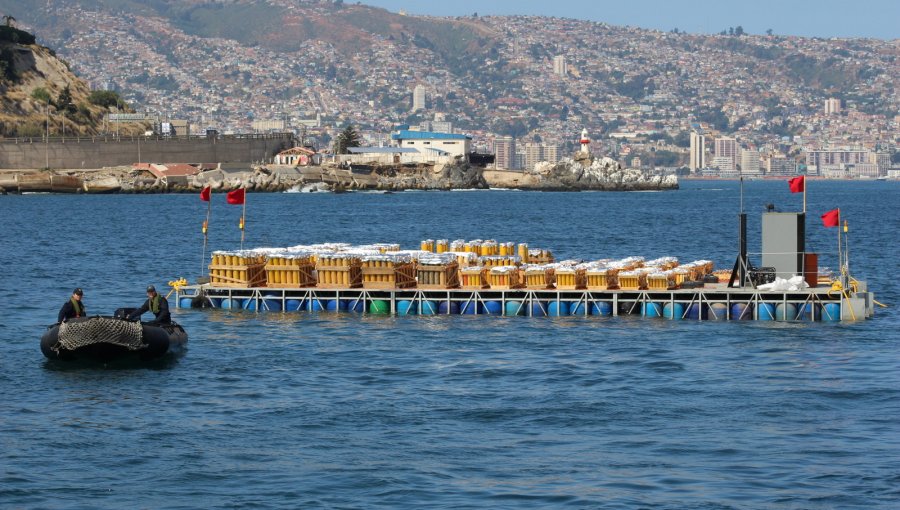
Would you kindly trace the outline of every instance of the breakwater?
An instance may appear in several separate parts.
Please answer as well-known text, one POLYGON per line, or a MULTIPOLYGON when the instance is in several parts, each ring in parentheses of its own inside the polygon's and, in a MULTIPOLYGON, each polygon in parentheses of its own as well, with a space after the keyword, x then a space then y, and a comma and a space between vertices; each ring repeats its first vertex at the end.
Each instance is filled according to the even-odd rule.
POLYGON ((235 163, 249 163, 270 161, 274 155, 292 145, 292 135, 288 133, 263 135, 224 135, 218 136, 148 137, 144 136, 124 137, 109 136, 54 138, 0 138, 0 169, 30 169, 51 168, 84 169, 130 165, 137 162, 235 163))

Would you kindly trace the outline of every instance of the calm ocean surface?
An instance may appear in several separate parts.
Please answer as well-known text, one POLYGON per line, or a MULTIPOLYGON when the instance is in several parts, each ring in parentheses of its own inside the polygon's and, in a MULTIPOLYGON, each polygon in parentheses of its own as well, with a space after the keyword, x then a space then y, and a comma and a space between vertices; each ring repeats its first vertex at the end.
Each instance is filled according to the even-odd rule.
MULTIPOLYGON (((900 183, 866 182, 809 183, 808 246, 820 254, 820 265, 835 267, 836 230, 822 228, 817 216, 837 206, 851 222, 851 268, 890 308, 877 310, 876 319, 855 324, 677 322, 636 318, 381 317, 322 313, 273 313, 179 310, 172 313, 191 335, 186 355, 147 367, 70 367, 45 361, 38 339, 75 286, 83 286, 89 314, 142 303, 144 286, 200 273, 202 204, 196 195, 138 196, 1 196, 0 286, 4 294, 0 328, 0 507, 5 508, 742 508, 900 508, 900 263, 900 183)), ((361 243, 393 241, 413 249, 422 238, 495 238, 549 248, 559 257, 677 256, 684 261, 707 257, 728 268, 736 257, 738 182, 683 181, 681 191, 661 193, 426 192, 390 194, 253 194, 248 197, 248 246, 272 246, 331 241, 361 243)), ((782 210, 798 210, 803 202, 781 182, 746 182, 745 206, 750 215, 751 251, 759 251, 759 213, 769 201, 782 210)), ((215 194, 210 238, 213 249, 236 248, 239 209, 215 194)))

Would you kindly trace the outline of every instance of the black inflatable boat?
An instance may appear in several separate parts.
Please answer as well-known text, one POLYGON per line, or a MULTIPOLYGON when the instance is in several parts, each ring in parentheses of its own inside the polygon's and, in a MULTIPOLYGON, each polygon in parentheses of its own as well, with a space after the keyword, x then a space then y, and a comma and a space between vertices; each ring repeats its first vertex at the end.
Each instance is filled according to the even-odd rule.
POLYGON ((97 316, 72 319, 49 326, 41 339, 41 350, 48 359, 72 361, 77 360, 86 360, 106 363, 126 358, 132 358, 144 361, 159 358, 169 353, 177 353, 185 348, 187 341, 187 335, 183 328, 176 323, 163 324, 135 322, 120 317, 126 316, 119 310, 114 317, 97 316))

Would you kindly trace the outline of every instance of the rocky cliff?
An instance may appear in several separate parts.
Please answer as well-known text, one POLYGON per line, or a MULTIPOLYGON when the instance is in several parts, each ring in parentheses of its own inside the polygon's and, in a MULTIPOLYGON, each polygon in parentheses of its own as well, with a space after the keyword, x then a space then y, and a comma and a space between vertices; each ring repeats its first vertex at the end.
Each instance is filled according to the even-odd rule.
POLYGON ((526 187, 536 189, 571 190, 634 191, 659 190, 673 190, 679 187, 677 177, 673 175, 666 176, 652 175, 638 169, 626 169, 610 158, 593 158, 576 153, 575 159, 566 158, 555 164, 545 162, 536 164, 534 173, 540 177, 538 185, 526 187))
POLYGON ((70 71, 67 63, 56 57, 54 50, 33 43, 34 36, 26 32, 9 27, 0 27, 4 29, 0 34, 0 136, 13 137, 38 137, 46 135, 48 119, 50 136, 69 136, 97 134, 107 107, 90 102, 91 92, 88 84, 70 71))
POLYGON ((377 189, 394 190, 416 189, 425 190, 470 189, 484 189, 488 187, 480 168, 474 167, 464 162, 458 162, 451 165, 423 165, 419 168, 413 169, 393 167, 378 168, 373 171, 373 175, 377 177, 377 189))
POLYGON ((539 164, 535 173, 490 171, 461 162, 451 165, 390 166, 342 168, 334 166, 312 167, 296 167, 272 165, 240 169, 214 169, 168 180, 154 177, 148 169, 128 166, 86 171, 67 171, 28 173, 11 171, 0 173, 0 190, 15 191, 58 191, 100 193, 116 192, 137 193, 198 192, 207 185, 217 192, 244 187, 253 192, 381 190, 389 191, 506 188, 541 191, 580 191, 584 190, 621 191, 678 190, 678 179, 673 176, 653 176, 639 170, 622 168, 612 159, 589 160, 566 159, 556 164, 539 164), (55 189, 70 182, 60 180, 68 176, 78 180, 72 189, 55 189))

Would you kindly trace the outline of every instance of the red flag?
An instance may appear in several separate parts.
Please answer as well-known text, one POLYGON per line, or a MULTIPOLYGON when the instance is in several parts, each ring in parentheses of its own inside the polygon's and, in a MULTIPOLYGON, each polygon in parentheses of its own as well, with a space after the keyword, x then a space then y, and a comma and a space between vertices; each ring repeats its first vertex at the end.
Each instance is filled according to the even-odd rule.
POLYGON ((201 191, 200 196, 201 201, 209 202, 210 201, 211 193, 211 188, 212 187, 208 186, 201 191))
POLYGON ((227 203, 233 205, 240 205, 244 204, 245 200, 245 188, 240 188, 227 193, 227 203))
POLYGON ((840 223, 840 209, 835 209, 825 213, 821 216, 823 223, 825 227, 838 227, 840 223))
POLYGON ((791 193, 799 193, 804 192, 805 184, 805 176, 799 176, 789 180, 788 182, 790 189, 791 193))

